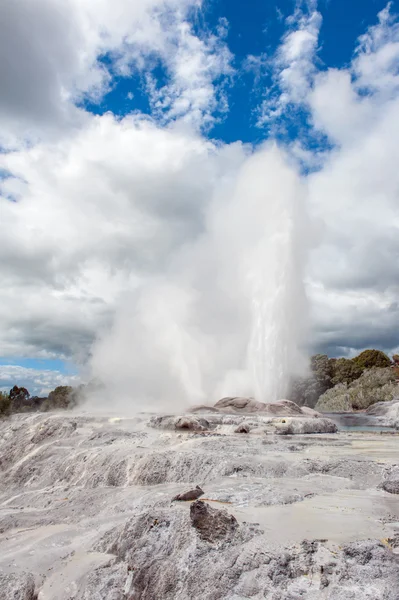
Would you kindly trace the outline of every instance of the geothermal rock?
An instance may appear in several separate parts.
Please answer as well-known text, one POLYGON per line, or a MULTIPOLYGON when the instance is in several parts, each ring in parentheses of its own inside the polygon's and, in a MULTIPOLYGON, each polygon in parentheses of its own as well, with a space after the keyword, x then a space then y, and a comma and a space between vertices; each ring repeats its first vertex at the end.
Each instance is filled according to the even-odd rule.
POLYGON ((227 513, 227 511, 214 509, 208 504, 199 499, 190 506, 190 518, 193 526, 198 532, 201 539, 210 542, 216 542, 231 538, 238 527, 238 523, 235 517, 227 513))
POLYGON ((245 423, 240 423, 234 431, 234 433, 248 433, 250 432, 250 428, 249 424, 245 423))
POLYGON ((172 500, 173 501, 191 501, 196 500, 205 493, 204 492, 199 486, 196 486, 196 488, 192 490, 190 490, 182 494, 179 494, 175 496, 172 500))
POLYGON ((399 399, 395 399, 388 402, 379 402, 369 407, 365 412, 368 415, 378 418, 378 422, 380 426, 384 426, 393 427, 399 429, 399 399))
POLYGON ((1 598, 5 600, 36 600, 37 596, 35 592, 35 584, 33 575, 29 573, 20 572, 22 573, 0 574, 0 590, 1 598))
POLYGON ((226 397, 218 401, 213 407, 217 409, 222 412, 230 412, 228 411, 236 412, 240 411, 241 412, 251 413, 260 412, 265 412, 266 404, 256 401, 252 398, 238 397, 226 397))
POLYGON ((399 480, 397 463, 398 436, 343 432, 333 436, 303 436, 295 444, 288 436, 252 436, 253 428, 262 426, 273 432, 279 427, 316 427, 325 420, 297 414, 291 417, 239 412, 205 415, 211 432, 183 435, 174 425, 186 416, 155 417, 160 427, 148 427, 149 415, 142 419, 77 414, 20 414, 0 421, 0 600, 43 600, 242 600, 399 600, 398 528, 399 506, 396 495, 386 493, 380 484, 399 480), (193 490, 199 481, 215 502, 170 503, 171 497, 185 490, 193 490), (242 423, 250 425, 251 435, 234 435, 233 430, 242 423))
POLYGON ((192 431, 204 431, 209 429, 210 427, 209 421, 203 418, 191 416, 159 416, 151 418, 149 424, 154 427, 164 429, 192 431))
POLYGON ((313 434, 328 433, 337 433, 337 426, 333 421, 327 418, 312 418, 308 419, 302 418, 288 418, 275 424, 277 434, 280 435, 313 434))
POLYGON ((387 480, 383 482, 381 487, 386 491, 392 494, 399 494, 399 479, 395 479, 397 480, 387 480))
POLYGON ((289 400, 281 400, 277 402, 267 403, 259 402, 251 398, 239 397, 226 397, 218 401, 214 406, 219 412, 230 413, 246 413, 248 414, 255 413, 273 416, 320 416, 320 414, 307 407, 301 407, 289 400))

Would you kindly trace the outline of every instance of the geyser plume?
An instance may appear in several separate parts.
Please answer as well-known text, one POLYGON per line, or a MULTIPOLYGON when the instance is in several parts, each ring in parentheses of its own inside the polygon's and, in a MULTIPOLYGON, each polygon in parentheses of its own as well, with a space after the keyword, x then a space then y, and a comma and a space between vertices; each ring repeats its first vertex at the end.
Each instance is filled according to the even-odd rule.
POLYGON ((120 304, 111 328, 94 346, 91 364, 92 375, 102 380, 116 402, 120 401, 120 408, 179 409, 191 404, 211 403, 224 395, 250 395, 266 403, 285 396, 291 375, 299 370, 301 345, 306 319, 306 306, 303 288, 304 234, 303 190, 300 177, 277 146, 268 146, 248 156, 240 149, 240 159, 228 162, 223 149, 219 149, 221 173, 214 180, 210 196, 205 198, 198 233, 174 248, 166 258, 163 273, 152 271, 141 278, 135 289, 128 293, 120 304))

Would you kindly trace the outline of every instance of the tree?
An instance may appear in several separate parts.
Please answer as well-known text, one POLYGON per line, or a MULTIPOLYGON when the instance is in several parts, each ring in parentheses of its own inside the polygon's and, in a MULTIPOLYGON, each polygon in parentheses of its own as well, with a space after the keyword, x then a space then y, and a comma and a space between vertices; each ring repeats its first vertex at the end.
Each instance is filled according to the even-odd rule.
POLYGON ((14 387, 9 391, 10 404, 11 412, 23 412, 31 408, 29 400, 30 399, 30 395, 29 391, 25 388, 14 385, 14 387))
POLYGON ((321 395, 327 390, 333 386, 332 378, 333 374, 333 363, 334 359, 329 359, 327 355, 318 354, 311 357, 310 362, 310 368, 311 372, 310 376, 295 379, 291 383, 291 389, 289 395, 289 399, 300 405, 304 405, 313 408, 321 395))
POLYGON ((363 371, 374 367, 379 368, 383 368, 390 367, 392 363, 388 356, 383 352, 379 350, 373 349, 367 349, 362 352, 356 357, 352 359, 355 364, 363 371))
POLYGON ((9 395, 4 392, 0 392, 0 416, 8 415, 11 403, 9 395))
POLYGON ((42 405, 42 410, 45 411, 71 408, 76 405, 77 401, 77 390, 70 386, 59 386, 49 393, 47 400, 44 401, 42 405))
POLYGON ((325 392, 319 399, 315 408, 323 412, 338 412, 358 410, 363 410, 377 402, 392 400, 398 394, 399 390, 395 375, 391 368, 373 368, 363 372, 361 376, 350 384, 340 383, 333 388, 325 392))
POLYGON ((361 368, 354 360, 345 358, 341 358, 337 359, 333 359, 334 361, 332 364, 332 381, 333 385, 337 384, 342 383, 350 384, 361 376, 362 372, 361 368))

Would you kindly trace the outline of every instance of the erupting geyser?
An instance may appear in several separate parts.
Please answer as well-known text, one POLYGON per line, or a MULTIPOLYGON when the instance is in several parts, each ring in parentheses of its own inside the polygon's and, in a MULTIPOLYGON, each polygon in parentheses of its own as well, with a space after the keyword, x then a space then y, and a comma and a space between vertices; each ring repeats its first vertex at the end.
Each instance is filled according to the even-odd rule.
POLYGON ((119 398, 125 409, 132 405, 175 410, 191 404, 212 403, 223 396, 253 396, 260 401, 269 402, 284 398, 291 373, 299 371, 300 347, 306 315, 303 286, 304 234, 303 185, 295 169, 276 145, 240 157, 238 169, 224 172, 225 164, 221 159, 222 176, 215 177, 214 187, 201 210, 199 231, 176 246, 162 261, 162 271, 140 276, 135 289, 125 299, 116 315, 112 329, 93 349, 93 374, 105 382, 115 401, 119 398))
POLYGON ((306 306, 303 279, 304 243, 304 209, 300 183, 294 173, 283 164, 279 155, 275 152, 276 167, 262 170, 261 165, 265 155, 255 156, 249 164, 245 179, 252 182, 247 208, 254 221, 253 228, 257 235, 249 249, 245 266, 249 288, 249 302, 251 309, 251 329, 247 357, 247 366, 252 380, 253 394, 256 400, 268 402, 284 398, 287 394, 290 377, 301 365, 300 347, 306 320, 306 306))

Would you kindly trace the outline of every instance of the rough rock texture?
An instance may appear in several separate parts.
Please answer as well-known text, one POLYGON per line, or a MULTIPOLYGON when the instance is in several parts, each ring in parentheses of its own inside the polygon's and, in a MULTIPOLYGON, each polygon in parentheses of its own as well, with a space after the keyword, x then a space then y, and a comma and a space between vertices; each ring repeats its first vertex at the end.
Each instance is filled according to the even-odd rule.
POLYGON ((235 428, 234 433, 249 433, 250 431, 250 425, 244 422, 242 423, 240 423, 236 429, 235 428))
POLYGON ((266 415, 262 413, 252 414, 229 414, 211 413, 206 415, 206 419, 192 416, 159 416, 150 418, 150 424, 153 428, 200 432, 216 435, 223 433, 271 433, 290 434, 335 433, 338 427, 330 418, 300 415, 279 417, 266 415))
POLYGON ((217 401, 213 408, 218 410, 219 412, 236 413, 259 413, 267 415, 286 416, 300 416, 304 415, 309 416, 319 416, 321 415, 314 410, 299 406, 293 402, 288 400, 281 400, 277 402, 269 403, 258 402, 251 398, 239 397, 227 397, 217 401))
POLYGON ((276 432, 280 435, 310 434, 315 433, 337 433, 337 426, 334 422, 327 418, 317 419, 289 419, 284 423, 276 424, 276 432))
POLYGON ((382 487, 384 490, 392 494, 399 494, 399 479, 395 479, 397 480, 387 480, 383 482, 382 487))
POLYGON ((222 510, 218 510, 213 508, 208 504, 198 499, 190 505, 190 517, 192 525, 198 532, 201 539, 210 542, 217 542, 222 540, 231 539, 235 533, 238 527, 238 523, 235 517, 222 510))
POLYGON ((0 599, 9 600, 68 600, 349 600, 399 600, 399 505, 397 496, 384 490, 384 484, 398 480, 398 436, 386 434, 333 433, 327 434, 276 435, 278 429, 325 421, 304 415, 280 417, 260 414, 211 413, 194 417, 204 429, 174 428, 182 416, 118 418, 77 414, 23 414, 0 422, 0 599), (206 492, 205 501, 171 503, 171 498, 195 487, 198 482, 206 492), (250 427, 248 436, 233 432, 242 422, 250 427))
POLYGON ((22 573, 0 574, 0 597, 4 600, 37 600, 37 596, 35 590, 35 583, 33 575, 29 573, 20 572, 22 573))
POLYGON ((150 423, 152 426, 157 427, 168 429, 180 430, 203 431, 208 430, 210 426, 209 422, 206 419, 192 416, 168 416, 160 417, 159 416, 151 418, 150 423))
POLYGON ((375 417, 379 417, 378 421, 381 426, 396 427, 394 428, 399 429, 399 399, 397 398, 393 400, 388 402, 379 402, 373 405, 366 410, 366 414, 375 417))

